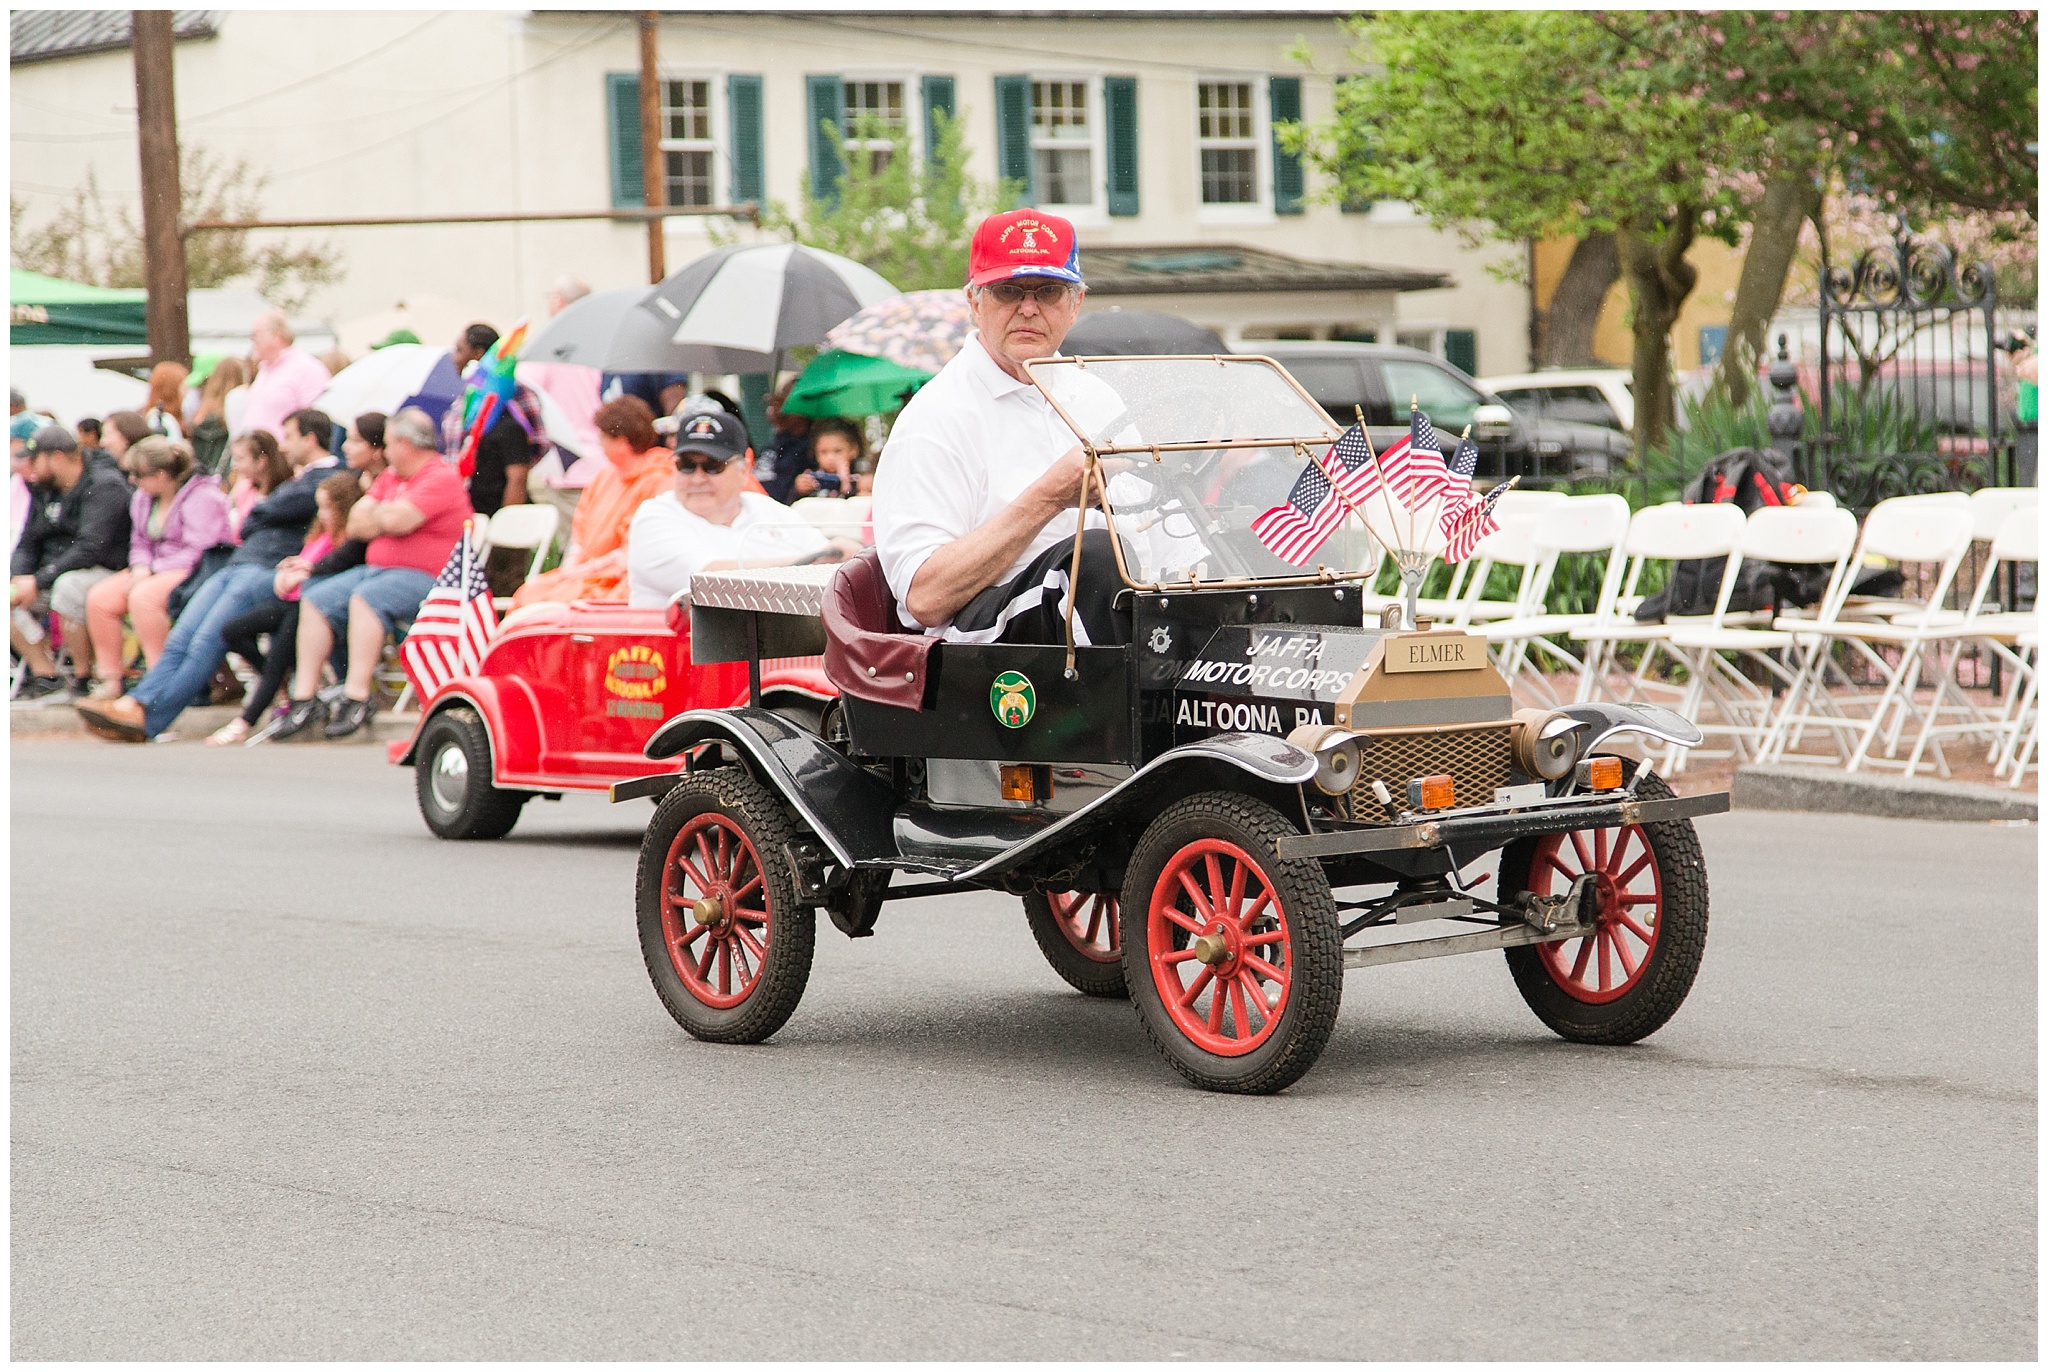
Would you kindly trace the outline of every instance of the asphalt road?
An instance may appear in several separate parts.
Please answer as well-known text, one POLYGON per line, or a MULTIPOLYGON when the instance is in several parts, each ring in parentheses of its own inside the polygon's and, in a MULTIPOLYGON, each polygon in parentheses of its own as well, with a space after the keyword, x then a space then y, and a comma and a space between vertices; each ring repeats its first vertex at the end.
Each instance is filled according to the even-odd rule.
POLYGON ((1493 954, 1352 973, 1334 1043, 1308 1078, 1275 1099, 1222 1098, 1186 1089, 1152 1053, 1127 1006, 1075 996, 1041 962, 1014 900, 959 896, 895 910, 861 943, 821 929, 816 971, 799 1014, 769 1046, 721 1049, 689 1040, 665 1016, 645 979, 630 915, 640 804, 538 803, 506 842, 437 843, 415 816, 409 779, 366 748, 282 746, 247 751, 47 741, 12 748, 12 1353, 19 1358, 2033 1358, 2037 1352, 2036 839, 2033 829, 1743 812, 1702 821, 1713 889, 1713 928, 1692 1000, 1658 1036, 1628 1050, 1569 1047, 1539 1027, 1493 954))

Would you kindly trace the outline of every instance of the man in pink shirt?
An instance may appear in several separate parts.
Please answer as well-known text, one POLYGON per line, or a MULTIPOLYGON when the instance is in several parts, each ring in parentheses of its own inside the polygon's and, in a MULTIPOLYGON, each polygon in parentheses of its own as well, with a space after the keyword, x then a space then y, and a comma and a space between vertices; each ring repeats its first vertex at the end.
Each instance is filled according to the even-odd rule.
POLYGON ((295 346, 293 329, 285 315, 272 309, 259 315, 251 328, 251 351, 259 366, 255 379, 250 383, 241 417, 241 432, 263 429, 278 437, 286 417, 313 405, 333 379, 319 359, 295 346))
POLYGON ((435 424, 422 410, 407 407, 388 420, 384 431, 388 467, 349 512, 346 535, 368 541, 366 564, 307 583, 301 596, 296 648, 300 651, 289 709, 274 738, 301 735, 325 720, 324 736, 332 740, 354 734, 369 721, 372 678, 387 634, 415 615, 461 537, 473 510, 456 469, 437 452, 435 424), (320 672, 334 643, 335 626, 344 624, 347 632, 348 668, 342 696, 329 720, 326 703, 317 698, 320 672))

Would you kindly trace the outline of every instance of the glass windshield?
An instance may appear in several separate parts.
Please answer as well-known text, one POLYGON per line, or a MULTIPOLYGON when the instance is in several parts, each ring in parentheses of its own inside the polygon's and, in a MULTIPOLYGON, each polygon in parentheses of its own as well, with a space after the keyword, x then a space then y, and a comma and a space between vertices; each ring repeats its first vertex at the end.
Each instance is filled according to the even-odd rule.
POLYGON ((1300 577, 1319 573, 1358 574, 1376 570, 1379 553, 1360 521, 1343 509, 1313 464, 1339 433, 1322 410, 1272 361, 1255 358, 1135 358, 1081 360, 1057 358, 1029 363, 1033 378, 1077 434, 1091 441, 1101 458, 1108 514, 1130 579, 1141 584, 1300 577))

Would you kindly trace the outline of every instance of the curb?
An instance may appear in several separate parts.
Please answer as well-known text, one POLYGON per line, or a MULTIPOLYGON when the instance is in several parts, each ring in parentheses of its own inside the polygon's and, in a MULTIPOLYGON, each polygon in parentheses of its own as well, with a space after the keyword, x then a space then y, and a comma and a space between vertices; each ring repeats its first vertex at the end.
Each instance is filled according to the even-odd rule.
MULTIPOLYGON (((76 710, 65 704, 10 709, 10 735, 13 740, 92 738, 76 710)), ((240 705, 187 708, 173 727, 178 743, 202 743, 211 733, 240 714, 240 705)), ((380 713, 373 716, 368 726, 352 738, 331 743, 324 739, 314 740, 328 746, 347 746, 353 744, 380 744, 409 737, 418 717, 412 713, 396 716, 380 713)))
POLYGON ((1732 791, 1732 805, 1739 809, 1844 813, 1900 818, 1969 822, 2004 821, 2038 822, 2038 795, 2033 792, 1979 784, 1914 777, 1851 775, 1794 764, 1748 765, 1736 769, 1732 791))

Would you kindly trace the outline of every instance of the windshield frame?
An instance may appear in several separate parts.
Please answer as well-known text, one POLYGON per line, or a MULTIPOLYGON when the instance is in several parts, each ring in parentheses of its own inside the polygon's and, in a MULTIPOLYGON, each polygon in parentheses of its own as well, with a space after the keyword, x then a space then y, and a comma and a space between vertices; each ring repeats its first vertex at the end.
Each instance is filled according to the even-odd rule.
POLYGON ((1379 569, 1338 571, 1323 566, 1289 575, 1199 578, 1191 567, 1186 580, 1167 581, 1145 580, 1133 574, 1126 557, 1124 538, 1117 528, 1115 507, 1109 502, 1099 459, 1108 456, 1149 456, 1156 463, 1165 452, 1292 449, 1306 461, 1316 461, 1313 446, 1329 447, 1341 434, 1321 405, 1307 392, 1279 360, 1262 354, 1164 354, 1137 356, 1126 355, 1054 356, 1028 360, 1023 364, 1034 385, 1073 434, 1089 458, 1087 479, 1093 486, 1093 507, 1100 509, 1112 532, 1111 545, 1121 579, 1132 589, 1148 591, 1183 591, 1261 586, 1294 586, 1363 583, 1376 579, 1379 569), (1084 371, 1091 362, 1127 364, 1135 361, 1243 363, 1264 363, 1281 377, 1322 425, 1323 433, 1315 437, 1273 437, 1124 444, 1095 442, 1040 377, 1040 368, 1071 366, 1084 371))

